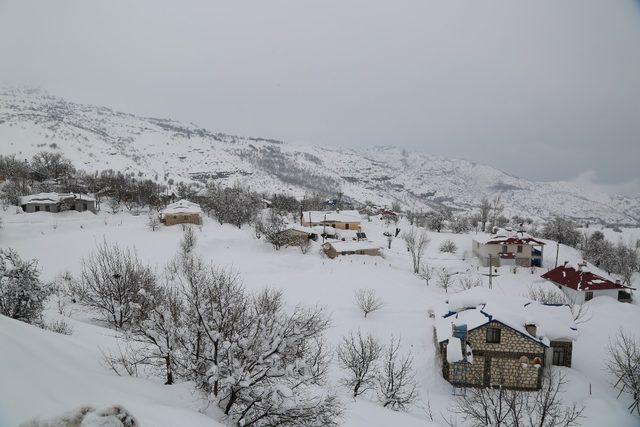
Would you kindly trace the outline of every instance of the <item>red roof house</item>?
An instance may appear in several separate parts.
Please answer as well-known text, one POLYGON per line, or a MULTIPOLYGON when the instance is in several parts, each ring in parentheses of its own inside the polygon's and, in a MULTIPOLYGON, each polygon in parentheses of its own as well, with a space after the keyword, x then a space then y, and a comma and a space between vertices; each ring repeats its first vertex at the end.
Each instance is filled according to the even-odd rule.
POLYGON ((574 267, 565 262, 565 265, 556 267, 541 276, 541 277, 554 283, 560 287, 568 296, 573 297, 575 302, 587 301, 597 296, 607 295, 616 298, 620 301, 631 302, 631 292, 633 288, 623 285, 618 281, 613 281, 600 275, 594 273, 588 269, 586 263, 582 263, 574 267))

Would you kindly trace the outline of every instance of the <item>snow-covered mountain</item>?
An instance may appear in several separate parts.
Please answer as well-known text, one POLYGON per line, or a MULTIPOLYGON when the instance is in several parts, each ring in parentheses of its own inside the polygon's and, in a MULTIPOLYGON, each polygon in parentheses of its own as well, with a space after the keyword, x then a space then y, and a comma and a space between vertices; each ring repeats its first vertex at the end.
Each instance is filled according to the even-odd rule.
POLYGON ((312 190, 330 194, 340 193, 359 202, 369 201, 383 205, 397 201, 409 208, 422 209, 444 205, 457 209, 468 209, 477 205, 482 196, 501 194, 506 213, 542 217, 560 215, 583 219, 625 223, 640 223, 640 197, 611 196, 576 183, 562 182, 533 182, 507 174, 495 168, 458 159, 448 159, 386 146, 362 150, 331 149, 315 145, 297 145, 275 140, 231 135, 210 131, 194 124, 128 114, 103 107, 73 103, 38 90, 9 88, 0 91, 0 152, 27 158, 40 150, 60 150, 80 168, 91 171, 113 168, 167 181, 214 179, 224 183, 243 181, 258 190, 289 193, 300 196, 312 190))

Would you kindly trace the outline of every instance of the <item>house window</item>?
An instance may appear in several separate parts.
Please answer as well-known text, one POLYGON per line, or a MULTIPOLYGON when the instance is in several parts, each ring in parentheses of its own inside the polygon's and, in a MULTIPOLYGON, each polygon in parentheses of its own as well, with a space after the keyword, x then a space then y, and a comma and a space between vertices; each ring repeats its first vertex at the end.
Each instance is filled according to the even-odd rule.
POLYGON ((40 206, 37 206, 36 204, 35 208, 35 212, 39 212, 40 210, 40 206))
POLYGON ((45 205, 45 211, 50 212, 50 205, 45 205))
POLYGON ((589 300, 593 299, 593 292, 591 291, 587 291, 585 294, 585 301, 591 301, 589 300))
POLYGON ((83 211, 86 211, 88 209, 88 205, 87 203, 83 203, 83 211))
POLYGON ((522 253, 523 251, 523 247, 522 245, 518 245, 517 248, 517 253, 522 253))
POLYGON ((489 343, 500 343, 501 331, 499 328, 487 328, 486 333, 486 342, 489 343))
POLYGON ((508 251, 508 247, 507 245, 503 245, 502 248, 502 253, 507 253, 508 251))
POLYGON ((566 357, 565 356, 565 352, 564 348, 553 348, 553 355, 552 364, 558 366, 565 366, 566 362, 565 361, 566 357))

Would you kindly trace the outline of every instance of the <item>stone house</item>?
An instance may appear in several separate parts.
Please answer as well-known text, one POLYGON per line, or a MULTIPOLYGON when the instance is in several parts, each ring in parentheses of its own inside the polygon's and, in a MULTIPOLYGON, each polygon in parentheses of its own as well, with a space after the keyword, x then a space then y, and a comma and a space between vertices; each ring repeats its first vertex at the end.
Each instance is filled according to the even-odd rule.
POLYGON ((298 242, 302 240, 314 240, 314 241, 318 239, 318 234, 315 229, 308 227, 301 226, 296 224, 294 224, 282 231, 281 233, 285 235, 289 241, 294 242, 298 242))
POLYGON ((631 302, 634 288, 627 286, 621 284, 619 280, 613 280, 601 275, 594 273, 585 261, 575 266, 570 265, 566 263, 551 270, 541 276, 543 278, 553 283, 561 289, 572 302, 579 304, 588 301, 599 296, 609 296, 616 299, 621 302, 631 302))
POLYGON ((472 241, 472 252, 479 260, 482 266, 488 267, 490 262, 494 266, 511 265, 515 265, 523 267, 542 267, 544 242, 533 237, 523 231, 514 231, 510 229, 498 229, 495 233, 487 237, 481 238, 477 238, 472 241))
POLYGON ((309 211, 301 212, 300 219, 300 224, 306 227, 323 226, 346 230, 361 230, 361 214, 356 210, 338 210, 336 211, 309 211))
POLYGON ((24 213, 45 212, 57 213, 65 211, 80 211, 78 212, 90 211, 94 213, 97 211, 95 198, 86 194, 74 193, 60 193, 53 192, 49 193, 41 193, 20 197, 19 205, 24 213))
POLYGON ((549 306, 534 302, 525 303, 489 293, 483 288, 475 288, 450 298, 450 311, 437 318, 435 330, 438 352, 441 357, 443 377, 457 387, 484 387, 501 386, 511 389, 538 390, 541 386, 543 368, 552 365, 571 366, 572 344, 576 334, 575 324, 568 306, 549 306))
POLYGON ((335 241, 327 242, 322 245, 322 249, 327 256, 332 259, 338 256, 351 255, 381 256, 381 248, 373 243, 368 241, 353 241, 348 240, 346 241, 335 241))
POLYGON ((202 225, 202 208, 197 204, 183 199, 168 205, 160 212, 160 218, 163 223, 168 226, 179 224, 191 224, 202 225))

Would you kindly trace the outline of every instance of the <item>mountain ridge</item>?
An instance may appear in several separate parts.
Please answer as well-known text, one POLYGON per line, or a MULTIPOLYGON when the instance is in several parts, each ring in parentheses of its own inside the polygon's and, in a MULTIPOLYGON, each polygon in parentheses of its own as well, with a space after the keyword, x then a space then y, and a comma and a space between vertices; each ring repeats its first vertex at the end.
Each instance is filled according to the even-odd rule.
POLYGON ((474 209, 485 194, 490 197, 500 194, 507 214, 544 218, 555 214, 582 220, 629 224, 640 223, 640 197, 613 196, 574 182, 535 182, 514 176, 493 167, 462 159, 452 159, 420 152, 413 152, 387 145, 363 149, 337 148, 289 143, 276 139, 234 135, 210 130, 192 123, 184 123, 168 118, 155 118, 117 111, 107 107, 74 103, 36 89, 3 88, 0 92, 0 152, 26 158, 44 149, 61 150, 78 168, 94 171, 112 168, 166 181, 214 179, 227 185, 238 180, 259 190, 289 193, 300 197, 312 190, 329 195, 339 192, 356 201, 388 205, 395 201, 408 208, 426 209, 444 206, 456 210, 474 209))

